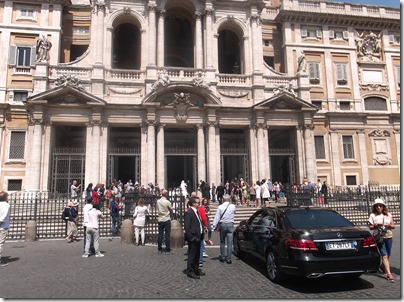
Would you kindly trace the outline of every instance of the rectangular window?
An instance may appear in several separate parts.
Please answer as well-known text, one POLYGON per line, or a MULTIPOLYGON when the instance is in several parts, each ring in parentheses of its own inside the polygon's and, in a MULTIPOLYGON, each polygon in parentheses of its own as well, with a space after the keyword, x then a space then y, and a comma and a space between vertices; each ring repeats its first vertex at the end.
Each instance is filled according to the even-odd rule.
POLYGON ((317 107, 321 110, 322 108, 322 101, 312 101, 312 104, 317 107))
POLYGON ((353 138, 352 136, 342 136, 343 148, 344 159, 355 159, 354 149, 353 138))
POLYGON ((350 103, 349 101, 341 101, 339 102, 340 108, 340 110, 351 110, 350 103))
POLYGON ((87 27, 73 27, 73 34, 89 34, 89 28, 87 27))
POLYGON ((28 96, 28 92, 26 91, 15 91, 14 94, 13 101, 16 102, 24 102, 26 101, 28 96))
POLYGON ((347 72, 347 63, 337 63, 335 64, 336 72, 337 85, 347 85, 348 81, 347 72))
POLYGON ((305 39, 321 39, 322 37, 322 32, 321 28, 302 28, 301 31, 301 37, 305 39))
POLYGON ((309 79, 311 84, 316 84, 316 85, 320 84, 320 63, 316 62, 309 62, 307 63, 309 74, 309 79))
POLYGON ((348 31, 338 30, 330 30, 329 33, 330 39, 337 40, 348 40, 349 36, 349 32, 348 31))
POLYGON ((324 159, 326 158, 325 154, 325 150, 324 137, 322 136, 314 136, 315 142, 315 147, 316 159, 324 159))
POLYGON ((30 67, 31 59, 31 47, 18 47, 17 50, 17 66, 21 67, 22 66, 26 67, 30 67))
POLYGON ((389 43, 391 44, 395 44, 400 45, 400 36, 398 35, 390 35, 389 38, 389 43))
POLYGON ((10 180, 12 179, 8 180, 7 190, 10 191, 21 191, 22 187, 22 181, 23 180, 19 179, 10 180))
POLYGON ((346 178, 346 185, 349 186, 355 186, 357 185, 356 176, 354 175, 347 175, 346 178))
POLYGON ((36 11, 35 7, 31 6, 21 5, 17 5, 16 9, 17 13, 17 20, 23 19, 28 20, 36 20, 36 11))
POLYGON ((11 133, 10 140, 9 159, 24 159, 25 153, 25 135, 26 133, 22 131, 12 131, 11 133))

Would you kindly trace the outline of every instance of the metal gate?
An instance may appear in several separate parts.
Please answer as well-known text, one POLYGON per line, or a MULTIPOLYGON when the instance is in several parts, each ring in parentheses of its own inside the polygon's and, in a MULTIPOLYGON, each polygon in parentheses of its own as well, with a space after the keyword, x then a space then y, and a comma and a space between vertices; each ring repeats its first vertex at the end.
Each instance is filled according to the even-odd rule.
POLYGON ((237 179, 244 178, 242 179, 246 180, 250 179, 249 165, 250 167, 249 160, 249 154, 246 148, 225 148, 221 147, 220 166, 220 178, 222 183, 224 184, 226 180, 225 178, 224 180, 224 157, 227 156, 236 156, 241 158, 240 164, 242 165, 242 175, 234 175, 237 179))
POLYGON ((52 165, 50 179, 50 191, 53 193, 69 193, 69 187, 73 180, 77 180, 80 185, 84 186, 85 176, 85 148, 65 147, 59 147, 53 149, 52 154, 52 165))
POLYGON ((118 157, 123 156, 134 156, 135 158, 134 178, 133 181, 139 181, 140 179, 140 147, 129 146, 127 147, 110 147, 108 150, 108 156, 107 179, 109 185, 113 182, 115 166, 114 168, 115 159, 118 157))

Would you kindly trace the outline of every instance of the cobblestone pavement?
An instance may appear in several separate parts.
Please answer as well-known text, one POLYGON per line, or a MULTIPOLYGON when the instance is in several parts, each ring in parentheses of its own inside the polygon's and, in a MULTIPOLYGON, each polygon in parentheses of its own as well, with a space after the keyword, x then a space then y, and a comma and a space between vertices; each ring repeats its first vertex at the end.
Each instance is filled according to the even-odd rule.
MULTIPOLYGON (((68 244, 62 240, 27 242, 14 242, 6 241, 3 251, 3 257, 10 265, 0 268, 0 297, 5 298, 25 299, 36 298, 116 299, 121 298, 150 299, 241 299, 394 299, 401 299, 400 228, 396 227, 391 260, 392 271, 396 279, 396 283, 389 283, 380 275, 362 275, 359 279, 354 281, 343 278, 325 278, 309 280, 291 277, 283 284, 273 284, 266 276, 264 266, 247 256, 243 261, 233 257, 233 264, 222 263, 218 261, 219 249, 217 245, 207 247, 208 258, 202 269, 207 273, 200 280, 190 279, 182 272, 186 265, 185 257, 186 247, 174 250, 174 255, 158 254, 156 245, 137 246, 120 243, 120 238, 108 239, 101 239, 100 246, 106 257, 98 258, 92 256, 82 259, 83 241, 68 244)), ((216 233, 212 238, 215 244, 219 243, 216 233)))

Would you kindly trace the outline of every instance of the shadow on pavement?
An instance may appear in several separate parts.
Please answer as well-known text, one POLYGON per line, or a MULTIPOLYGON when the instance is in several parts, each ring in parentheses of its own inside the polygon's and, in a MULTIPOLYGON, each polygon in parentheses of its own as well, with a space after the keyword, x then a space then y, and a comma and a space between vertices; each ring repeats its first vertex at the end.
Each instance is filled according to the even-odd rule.
MULTIPOLYGON (((310 279, 293 276, 287 276, 285 281, 278 284, 281 286, 290 290, 303 293, 323 293, 351 291, 374 288, 374 284, 360 277, 340 276, 328 276, 316 279, 310 279)), ((264 263, 247 255, 241 259, 239 258, 235 258, 236 261, 242 261, 267 278, 266 268, 264 263)), ((379 276, 384 278, 384 276, 375 274, 374 276, 379 276)), ((271 282, 269 278, 267 282, 271 282)))

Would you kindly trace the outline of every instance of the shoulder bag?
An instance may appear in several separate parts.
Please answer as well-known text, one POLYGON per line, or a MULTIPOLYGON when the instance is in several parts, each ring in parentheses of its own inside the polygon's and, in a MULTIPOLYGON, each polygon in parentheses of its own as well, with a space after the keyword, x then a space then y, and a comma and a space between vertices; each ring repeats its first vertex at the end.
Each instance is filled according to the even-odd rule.
POLYGON ((220 231, 221 224, 221 220, 227 209, 230 204, 230 202, 229 202, 224 211, 221 215, 218 223, 214 231, 220 231))

